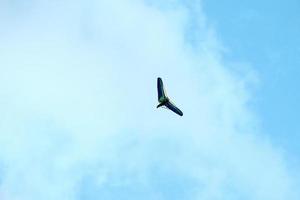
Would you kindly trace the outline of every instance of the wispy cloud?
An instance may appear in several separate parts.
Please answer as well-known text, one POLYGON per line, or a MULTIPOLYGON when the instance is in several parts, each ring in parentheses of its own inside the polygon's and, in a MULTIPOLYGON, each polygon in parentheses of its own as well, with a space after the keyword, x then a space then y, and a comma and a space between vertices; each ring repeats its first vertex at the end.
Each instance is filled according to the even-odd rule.
POLYGON ((140 1, 79 1, 65 2, 52 1, 30 2, 30 6, 3 4, 5 19, 1 25, 0 70, 0 99, 1 104, 0 127, 0 197, 5 200, 18 199, 26 200, 45 199, 213 199, 296 199, 293 174, 288 171, 288 162, 260 132, 255 117, 248 106, 251 95, 248 86, 251 82, 246 75, 236 75, 222 60, 222 47, 205 21, 201 8, 191 13, 191 8, 178 2, 165 7, 140 1), (156 109, 156 76, 163 76, 169 94, 184 111, 184 115, 181 119, 172 113, 156 109), (22 13, 14 17, 8 13, 17 13, 16 9, 22 13))

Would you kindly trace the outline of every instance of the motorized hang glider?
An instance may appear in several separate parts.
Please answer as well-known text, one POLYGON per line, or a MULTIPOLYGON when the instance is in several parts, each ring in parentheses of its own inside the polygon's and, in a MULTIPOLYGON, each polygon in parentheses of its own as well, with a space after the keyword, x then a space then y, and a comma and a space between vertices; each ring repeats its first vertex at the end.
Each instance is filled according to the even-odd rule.
POLYGON ((158 97, 159 105, 156 107, 158 108, 162 106, 164 106, 171 110, 177 114, 181 116, 183 116, 183 112, 173 104, 167 96, 164 88, 162 79, 158 77, 157 80, 157 85, 158 97))

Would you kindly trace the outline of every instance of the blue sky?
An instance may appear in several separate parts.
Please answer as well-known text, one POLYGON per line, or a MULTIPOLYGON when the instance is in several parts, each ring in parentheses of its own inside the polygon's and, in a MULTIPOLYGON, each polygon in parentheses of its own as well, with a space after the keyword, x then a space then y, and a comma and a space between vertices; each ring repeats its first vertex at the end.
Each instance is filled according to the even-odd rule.
POLYGON ((296 142, 299 137, 297 98, 297 73, 299 45, 299 4, 295 1, 265 3, 255 2, 246 4, 235 1, 222 2, 208 1, 159 1, 143 0, 77 1, 0 1, 0 8, 0 171, 0 200, 18 200, 55 199, 68 200, 111 199, 206 200, 270 199, 275 200, 300 199, 299 186, 298 148, 296 142), (163 78, 169 95, 184 112, 184 116, 180 117, 164 109, 157 109, 156 79, 159 75, 163 78))
POLYGON ((298 104, 300 96, 298 89, 299 83, 298 76, 300 72, 300 60, 298 56, 300 52, 300 40, 298 36, 300 33, 300 22, 299 18, 300 2, 295 0, 283 1, 251 1, 241 2, 234 0, 223 2, 218 2, 213 1, 203 1, 205 11, 210 21, 217 30, 218 34, 222 39, 223 44, 231 50, 224 55, 229 61, 233 59, 250 63, 253 68, 258 72, 260 83, 255 97, 254 98, 256 108, 261 118, 263 127, 266 133, 270 134, 274 142, 293 152, 295 156, 299 154, 299 148, 297 142, 300 137, 300 130, 298 122, 298 118, 300 110, 298 104))

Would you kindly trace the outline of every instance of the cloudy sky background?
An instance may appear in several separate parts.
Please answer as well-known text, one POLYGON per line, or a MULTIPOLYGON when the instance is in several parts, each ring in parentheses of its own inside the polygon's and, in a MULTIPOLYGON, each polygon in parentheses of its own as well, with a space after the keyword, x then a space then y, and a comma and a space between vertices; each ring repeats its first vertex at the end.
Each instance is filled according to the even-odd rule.
POLYGON ((296 78, 299 62, 299 39, 296 34, 299 30, 299 3, 291 0, 283 5, 276 3, 271 7, 266 4, 241 4, 233 0, 223 5, 215 1, 165 1, 120 0, 108 1, 10 1, 0 1, 0 200, 71 199, 121 199, 176 199, 233 200, 238 199, 273 200, 299 199, 299 162, 297 142, 299 136, 297 100, 299 96, 296 78), (159 75, 163 78, 169 95, 184 112, 184 116, 180 117, 164 109, 157 109, 156 79, 159 75))

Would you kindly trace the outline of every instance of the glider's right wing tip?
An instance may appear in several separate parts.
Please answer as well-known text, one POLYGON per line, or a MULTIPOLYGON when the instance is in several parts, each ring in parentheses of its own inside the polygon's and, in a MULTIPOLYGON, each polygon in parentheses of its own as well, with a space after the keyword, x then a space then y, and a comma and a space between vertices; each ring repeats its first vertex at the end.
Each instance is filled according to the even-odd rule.
POLYGON ((158 97, 158 101, 161 102, 161 99, 165 98, 165 93, 162 80, 159 76, 157 79, 157 85, 158 97))

